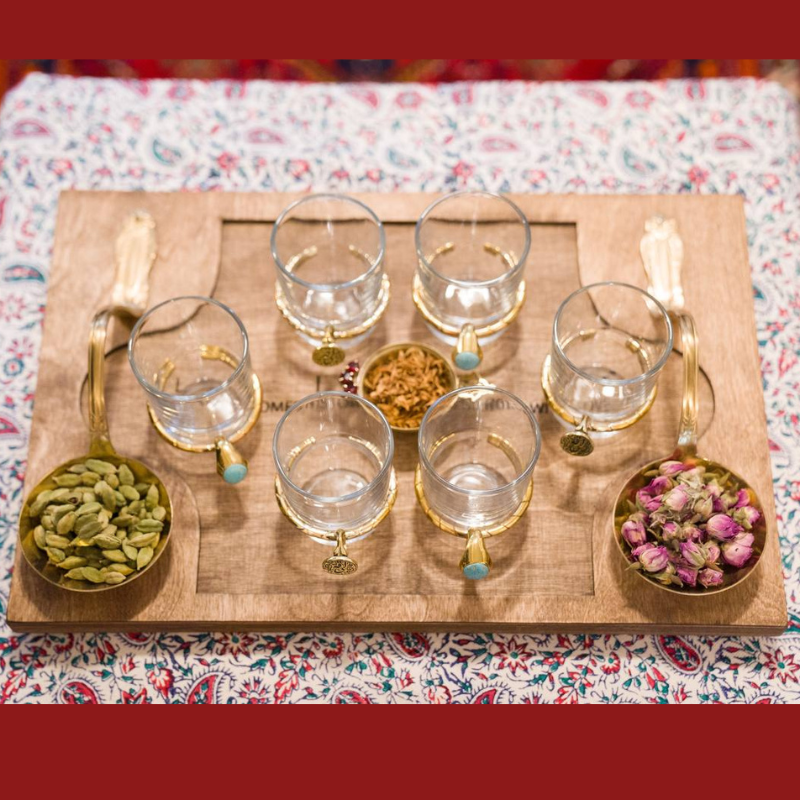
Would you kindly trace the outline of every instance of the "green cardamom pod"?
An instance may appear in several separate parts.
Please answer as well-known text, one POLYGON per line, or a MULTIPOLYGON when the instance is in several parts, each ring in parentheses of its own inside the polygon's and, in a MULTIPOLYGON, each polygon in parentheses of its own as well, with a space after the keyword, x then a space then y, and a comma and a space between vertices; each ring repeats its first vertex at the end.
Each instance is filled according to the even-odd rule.
POLYGON ((54 480, 57 486, 62 487, 74 488, 80 484, 81 480, 80 476, 72 473, 65 473, 55 477, 54 480))
POLYGON ((142 500, 138 500, 130 503, 127 510, 129 514, 134 515, 138 515, 144 509, 145 505, 142 500))
POLYGON ((76 556, 68 556, 58 564, 59 569, 71 570, 76 568, 85 566, 88 561, 84 558, 76 556))
POLYGON ((144 482, 137 482, 134 486, 141 496, 142 495, 146 494, 151 484, 144 482))
POLYGON ((116 504, 118 508, 124 506, 127 502, 127 501, 123 494, 119 490, 115 488, 114 493, 116 500, 116 504))
POLYGON ((101 476, 95 472, 88 471, 84 473, 81 477, 81 483, 85 486, 91 488, 100 480, 101 476))
POLYGON ((66 554, 63 550, 55 547, 48 547, 47 552, 51 562, 57 564, 65 560, 66 554))
POLYGON ((79 534, 83 527, 90 524, 98 522, 98 513, 78 514, 76 511, 77 519, 75 525, 75 532, 79 534))
POLYGON ((84 462, 88 469, 97 473, 102 476, 118 472, 117 469, 112 463, 90 458, 84 462))
POLYGON ((140 495, 133 486, 124 484, 121 485, 119 490, 121 494, 122 494, 126 501, 130 502, 135 501, 140 499, 140 495))
POLYGON ((62 518, 70 512, 74 512, 76 508, 76 504, 66 504, 59 506, 53 506, 52 510, 48 509, 49 514, 57 525, 62 518))
POLYGON ((138 554, 138 550, 126 542, 122 542, 122 550, 128 560, 136 561, 138 554))
POLYGON ((126 464, 121 464, 119 468, 118 475, 121 486, 128 486, 133 487, 135 482, 135 477, 130 467, 126 464))
POLYGON ((159 521, 164 521, 166 517, 166 508, 159 505, 154 508, 152 512, 152 519, 159 521))
POLYGON ((116 509, 116 498, 113 490, 106 481, 102 480, 94 486, 94 491, 107 510, 114 512, 116 509))
POLYGON ((122 528, 127 528, 139 522, 139 518, 126 513, 122 513, 111 519, 111 523, 122 528))
POLYGON ((119 478, 114 474, 110 474, 104 478, 109 485, 114 491, 118 488, 120 484, 119 478))
POLYGON ((71 543, 70 539, 60 535, 51 533, 48 533, 45 540, 48 547, 53 547, 63 549, 70 547, 71 543))
POLYGON ((52 491, 49 498, 48 503, 57 503, 59 504, 67 502, 67 497, 69 494, 69 490, 66 488, 59 488, 52 491))
POLYGON ((111 585, 116 585, 120 584, 126 580, 126 576, 120 573, 116 572, 108 572, 105 576, 105 583, 111 585))
POLYGON ((163 522, 153 519, 143 519, 136 524, 135 529, 141 532, 160 532, 164 526, 163 522))
POLYGON ((87 471, 87 467, 83 464, 76 464, 68 467, 68 472, 76 474, 81 474, 87 471))
POLYGON ((112 562, 119 563, 125 563, 127 559, 126 555, 122 551, 118 549, 104 549, 102 552, 104 557, 112 562))
POLYGON ((52 495, 52 491, 46 490, 39 493, 29 508, 29 517, 38 517, 48 504, 52 495))
POLYGON ((147 510, 152 511, 159 503, 160 497, 158 487, 154 484, 150 486, 147 492, 145 500, 147 510))
POLYGON ((46 549, 46 534, 43 526, 39 525, 34 528, 33 533, 34 542, 35 542, 38 548, 42 550, 46 549))
POLYGON ((80 516, 87 514, 95 514, 99 513, 102 509, 101 503, 96 502, 87 502, 80 506, 77 511, 77 515, 80 516))
POLYGON ((89 540, 97 534, 104 530, 106 526, 105 523, 99 521, 95 521, 82 526, 79 531, 76 526, 76 532, 81 540, 89 540))
POLYGON ((69 579, 76 580, 84 580, 84 567, 79 567, 68 570, 64 577, 69 579))
POLYGON ((136 562, 137 566, 137 570, 141 570, 149 564, 153 557, 154 552, 152 548, 147 546, 139 550, 136 562))
POLYGON ((46 531, 55 531, 55 523, 51 515, 45 515, 40 518, 40 524, 44 527, 46 531))
POLYGON ((142 548, 151 545, 158 535, 157 531, 156 532, 141 533, 128 539, 128 544, 136 548, 142 548))
POLYGON ((100 583, 104 582, 104 577, 98 569, 87 566, 81 568, 83 571, 83 576, 85 580, 88 580, 93 583, 100 583))
POLYGON ((117 572, 122 575, 126 576, 132 574, 135 570, 131 567, 126 564, 118 563, 113 563, 108 566, 109 572, 117 572))
POLYGON ((117 549, 121 547, 121 542, 115 536, 102 532, 93 537, 92 541, 93 545, 100 547, 103 551, 105 556, 106 551, 117 549))
POLYGON ((63 536, 67 534, 73 530, 77 517, 74 511, 70 511, 59 520, 56 526, 57 533, 63 536))

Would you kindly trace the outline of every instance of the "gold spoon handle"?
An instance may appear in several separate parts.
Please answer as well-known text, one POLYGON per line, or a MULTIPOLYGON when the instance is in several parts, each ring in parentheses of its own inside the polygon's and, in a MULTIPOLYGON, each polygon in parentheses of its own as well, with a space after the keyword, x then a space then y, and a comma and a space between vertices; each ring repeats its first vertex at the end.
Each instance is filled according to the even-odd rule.
POLYGON ((104 392, 105 352, 108 324, 113 314, 113 309, 105 308, 96 313, 91 324, 88 355, 89 424, 91 440, 89 452, 93 455, 110 455, 114 453, 110 438, 104 392))
POLYGON ((695 323, 692 315, 687 312, 674 312, 674 317, 680 328, 684 365, 683 392, 678 446, 687 454, 695 454, 697 445, 699 365, 698 348, 698 340, 695 323))

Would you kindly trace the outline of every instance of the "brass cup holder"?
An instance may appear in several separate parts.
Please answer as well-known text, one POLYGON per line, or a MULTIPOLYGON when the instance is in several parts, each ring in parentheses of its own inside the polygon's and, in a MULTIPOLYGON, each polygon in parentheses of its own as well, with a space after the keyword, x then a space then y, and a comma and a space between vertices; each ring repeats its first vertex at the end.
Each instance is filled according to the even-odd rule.
POLYGON ((595 444, 591 434, 607 434, 621 431, 635 424, 646 415, 654 403, 657 392, 657 386, 655 386, 642 406, 631 416, 623 420, 606 425, 599 425, 593 422, 589 415, 577 417, 559 403, 554 396, 550 383, 550 371, 551 357, 549 353, 545 358, 542 366, 541 383, 548 404, 553 413, 569 425, 574 426, 572 430, 565 432, 560 439, 560 445, 563 450, 570 455, 581 457, 589 456, 594 450, 595 444))
MULTIPOLYGON (((345 349, 337 343, 357 338, 369 332, 383 316, 390 300, 391 286, 388 276, 383 274, 377 304, 373 313, 359 325, 346 329, 340 329, 331 324, 327 325, 322 331, 307 324, 294 313, 278 280, 275 286, 275 302, 282 315, 293 328, 306 337, 319 342, 312 352, 312 361, 320 367, 334 366, 343 362, 346 356, 345 349)), ((315 246, 311 246, 292 257, 286 264, 286 271, 290 273, 298 266, 317 255, 319 249, 315 246)), ((353 245, 349 245, 349 253, 366 262, 369 267, 375 266, 370 256, 353 245)))
MULTIPOLYGON (((456 339, 456 343, 452 351, 452 359, 457 368, 466 372, 475 371, 483 361, 483 352, 480 341, 501 332, 516 319, 524 303, 526 295, 525 280, 520 281, 516 291, 513 305, 504 316, 487 325, 477 326, 468 322, 458 326, 444 322, 425 303, 421 281, 417 272, 413 278, 412 295, 413 302, 428 325, 445 336, 456 339)), ((516 259, 513 253, 502 251, 498 246, 486 242, 483 246, 486 252, 499 256, 510 270, 516 268, 516 259)), ((439 257, 455 250, 455 244, 447 242, 432 253, 427 259, 429 264, 439 257)))
MULTIPOLYGON (((216 451, 216 471, 227 484, 237 484, 246 478, 248 471, 248 462, 233 445, 239 441, 251 431, 261 415, 263 396, 261 382, 254 372, 252 376, 253 400, 253 407, 245 424, 233 435, 228 438, 218 438, 214 443, 206 445, 193 445, 177 439, 167 431, 157 416, 152 406, 148 403, 147 407, 151 423, 158 433, 172 446, 186 452, 200 453, 216 451)), ((239 362, 232 354, 220 347, 212 345, 202 345, 199 352, 203 359, 221 361, 233 369, 237 368, 239 362)), ((162 390, 174 369, 174 365, 170 360, 161 367, 159 384, 162 390)))
POLYGON ((275 493, 280 510, 289 521, 305 534, 316 541, 334 544, 334 553, 322 562, 322 569, 332 575, 350 575, 356 572, 358 568, 357 561, 348 554, 348 543, 362 538, 376 528, 387 516, 394 505, 397 495, 397 483, 395 469, 391 468, 388 494, 382 507, 374 517, 356 528, 349 530, 339 529, 334 532, 310 525, 300 518, 288 502, 279 475, 275 479, 275 493))
POLYGON ((415 492, 419 505, 430 521, 441 530, 449 534, 466 540, 465 548, 459 563, 460 568, 464 577, 475 580, 487 577, 492 567, 492 560, 485 543, 486 539, 503 534, 515 525, 522 517, 528 509, 533 494, 533 478, 529 483, 524 496, 512 515, 501 523, 485 528, 473 528, 459 527, 447 521, 431 507, 423 489, 421 469, 418 464, 415 473, 415 492))

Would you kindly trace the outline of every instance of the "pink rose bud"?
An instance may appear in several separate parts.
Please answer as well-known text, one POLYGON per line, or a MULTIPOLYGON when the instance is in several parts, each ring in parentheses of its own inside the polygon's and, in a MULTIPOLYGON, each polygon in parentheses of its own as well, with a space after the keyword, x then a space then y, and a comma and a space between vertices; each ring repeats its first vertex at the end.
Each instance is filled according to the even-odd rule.
POLYGON ((668 542, 678 539, 682 536, 680 527, 675 521, 666 521, 662 527, 662 538, 668 542))
POLYGON ((737 568, 742 568, 752 556, 753 552, 752 547, 733 541, 735 542, 727 542, 722 545, 722 555, 725 562, 737 568))
POLYGON ((634 515, 623 524, 621 530, 623 536, 631 547, 635 548, 645 543, 647 539, 646 531, 643 523, 638 519, 633 519, 634 515))
POLYGON ((713 497, 716 498, 720 497, 722 493, 722 488, 715 482, 705 485, 705 489, 708 494, 713 497))
POLYGON ((677 575, 683 583, 694 587, 696 584, 699 570, 683 566, 678 566, 676 571, 677 575))
POLYGON ((747 489, 742 489, 738 491, 737 497, 736 508, 741 508, 750 504, 750 497, 749 493, 747 489))
POLYGON ((707 568, 700 571, 698 575, 698 582, 705 587, 712 587, 721 585, 723 578, 723 573, 717 570, 707 568))
POLYGON ((706 555, 704 549, 695 542, 688 541, 680 543, 680 551, 681 555, 690 566, 698 568, 702 567, 705 563, 706 559, 706 555))
POLYGON ((672 511, 681 511, 685 506, 689 499, 689 495, 687 491, 684 487, 679 485, 674 488, 665 494, 662 499, 664 505, 672 511))
POLYGON ((706 528, 708 533, 715 538, 719 540, 724 541, 732 539, 741 532, 742 528, 732 519, 725 514, 716 514, 708 520, 706 528))
POLYGON ((639 556, 639 560, 643 567, 648 572, 655 573, 664 570, 669 563, 669 554, 665 547, 655 547, 644 552, 639 556))
POLYGON ((721 552, 718 546, 712 542, 705 544, 706 562, 705 562, 707 566, 712 566, 718 562, 721 552))
POLYGON ((666 461, 661 464, 659 469, 660 475, 671 476, 684 471, 687 469, 680 461, 666 461))
POLYGON ((656 511, 661 507, 661 497, 655 498, 650 495, 648 490, 645 488, 637 491, 636 496, 637 505, 649 512, 656 511))
POLYGON ((660 476, 653 479, 646 488, 651 496, 655 496, 663 494, 671 489, 674 484, 670 478, 665 476, 660 476))
POLYGON ((683 526, 683 538, 686 540, 700 543, 704 540, 705 536, 704 532, 696 526, 691 524, 687 524, 683 526))
POLYGON ((647 552, 656 548, 656 545, 648 542, 632 550, 632 556, 638 559, 642 554, 647 552))
POLYGON ((744 532, 737 535, 733 541, 739 544, 750 547, 754 544, 754 535, 751 533, 744 533, 744 532))
POLYGON ((724 505, 726 509, 730 509, 735 507, 738 500, 738 493, 725 492, 720 499, 724 505))

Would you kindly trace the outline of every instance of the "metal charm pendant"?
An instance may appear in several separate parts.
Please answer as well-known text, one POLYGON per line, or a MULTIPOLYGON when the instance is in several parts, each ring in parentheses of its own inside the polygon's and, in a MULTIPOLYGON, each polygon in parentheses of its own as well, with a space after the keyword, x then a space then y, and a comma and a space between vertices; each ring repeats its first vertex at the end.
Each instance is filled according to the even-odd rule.
POLYGON ((248 470, 248 462, 228 440, 221 439, 216 442, 216 467, 218 473, 226 483, 233 484, 239 483, 247 476, 248 470))
POLYGON ((357 562, 347 555, 346 533, 343 529, 337 532, 337 543, 334 550, 334 554, 323 561, 322 566, 324 570, 331 574, 338 575, 349 575, 355 573, 358 567, 357 562))
POLYGON ((335 344, 334 333, 333 326, 328 326, 325 331, 321 344, 313 351, 312 356, 313 362, 320 366, 334 366, 343 362, 345 358, 345 354, 344 350, 335 344))
POLYGON ((469 531, 466 548, 459 564, 463 574, 467 578, 475 580, 484 578, 488 575, 492 565, 492 560, 485 545, 483 535, 480 530, 473 529, 469 531))
POLYGON ((560 444, 563 450, 571 455, 583 457, 590 455, 594 449, 594 444, 587 431, 588 418, 584 417, 575 430, 565 433, 560 440, 560 444))

